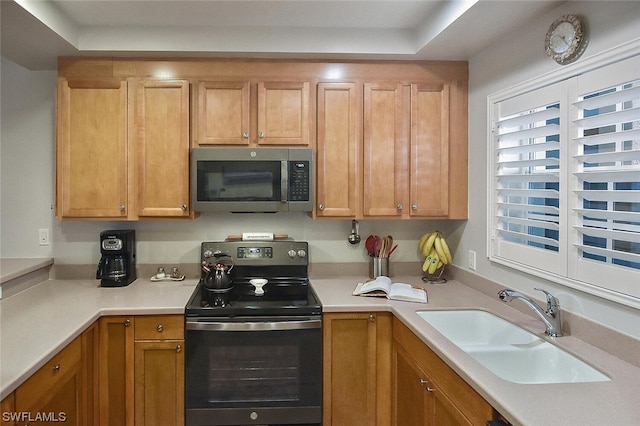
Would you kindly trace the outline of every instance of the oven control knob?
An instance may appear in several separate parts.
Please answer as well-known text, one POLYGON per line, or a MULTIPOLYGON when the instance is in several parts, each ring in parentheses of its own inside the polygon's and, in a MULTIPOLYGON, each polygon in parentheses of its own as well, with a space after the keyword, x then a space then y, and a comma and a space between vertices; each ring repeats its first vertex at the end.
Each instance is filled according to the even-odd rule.
POLYGON ((254 411, 250 413, 250 419, 253 420, 257 420, 258 418, 258 413, 254 411))
POLYGON ((297 255, 301 258, 307 257, 306 256, 306 251, 302 249, 300 249, 297 251, 297 255))
POLYGON ((288 252, 288 256, 291 258, 295 258, 297 254, 297 253, 294 249, 290 249, 288 252))
POLYGON ((203 256, 205 258, 209 258, 213 256, 213 252, 210 250, 208 249, 204 251, 203 256))

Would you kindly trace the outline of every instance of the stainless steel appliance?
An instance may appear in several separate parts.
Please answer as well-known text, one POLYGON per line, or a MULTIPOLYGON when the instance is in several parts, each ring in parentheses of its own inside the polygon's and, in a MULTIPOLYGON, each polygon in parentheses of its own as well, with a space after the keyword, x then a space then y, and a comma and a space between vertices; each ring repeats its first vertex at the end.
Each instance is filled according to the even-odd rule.
POLYGON ((186 402, 186 425, 321 425, 322 379, 322 352, 321 305, 308 279, 308 243, 288 241, 246 241, 204 242, 201 247, 202 277, 185 309, 186 319, 186 402), (217 267, 222 262, 226 267, 227 279, 216 282, 217 267))
POLYGON ((193 148, 191 162, 193 205, 194 211, 263 212, 298 211, 313 211, 314 170, 313 149, 253 148, 193 148))
POLYGON ((135 230, 108 230, 100 233, 100 242, 101 258, 98 265, 96 273, 96 279, 101 279, 101 287, 119 287, 126 286, 136 280, 136 263, 135 230))

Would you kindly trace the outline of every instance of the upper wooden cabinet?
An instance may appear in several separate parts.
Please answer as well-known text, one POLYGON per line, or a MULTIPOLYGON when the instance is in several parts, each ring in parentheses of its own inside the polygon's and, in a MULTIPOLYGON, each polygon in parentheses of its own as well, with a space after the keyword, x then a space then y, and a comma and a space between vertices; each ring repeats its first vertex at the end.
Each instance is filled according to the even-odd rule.
POLYGON ((449 111, 450 107, 449 92, 449 86, 444 84, 411 84, 411 102, 410 159, 410 174, 409 215, 420 217, 449 217, 449 169, 449 147, 450 141, 449 132, 450 120, 449 111))
POLYGON ((406 117, 403 113, 404 104, 403 89, 402 84, 386 83, 369 84, 365 82, 364 90, 364 217, 383 216, 388 217, 401 216, 406 202, 408 147, 404 123, 406 117))
POLYGON ((198 135, 196 141, 196 145, 275 145, 306 146, 310 144, 309 102, 309 82, 262 82, 252 83, 248 81, 203 81, 198 83, 198 135))
POLYGON ((258 143, 262 145, 294 145, 305 146, 309 144, 309 82, 259 82, 258 87, 258 143))
POLYGON ((137 82, 136 89, 135 115, 137 159, 137 176, 134 180, 137 184, 137 213, 139 217, 189 217, 190 212, 189 167, 190 138, 189 131, 189 83, 185 80, 166 81, 144 80, 137 82))
POLYGON ((250 141, 250 82, 200 82, 198 86, 198 105, 199 109, 198 124, 198 136, 197 141, 199 145, 248 145, 250 141))
POLYGON ((166 217, 192 218, 189 190, 189 148, 199 146, 276 147, 279 146, 316 148, 317 181, 314 218, 461 219, 468 218, 468 66, 465 62, 413 61, 330 62, 291 60, 231 59, 192 59, 148 60, 132 58, 59 58, 57 177, 57 214, 58 218, 117 219, 131 220, 166 217), (153 76, 172 75, 167 80, 153 76))
POLYGON ((361 129, 362 95, 358 84, 354 83, 318 83, 317 104, 317 213, 318 217, 358 217, 362 215, 362 181, 362 150, 361 129))
POLYGON ((127 218, 129 204, 127 159, 131 154, 128 149, 127 122, 128 85, 126 80, 104 79, 105 80, 81 81, 60 80, 58 84, 57 151, 57 215, 61 218, 127 218))
POLYGON ((467 217, 467 165, 466 108, 466 92, 463 88, 440 82, 411 84, 383 82, 379 83, 322 83, 318 84, 317 127, 318 166, 317 171, 317 217, 396 218, 452 218, 459 219, 467 217))
POLYGON ((60 219, 71 218, 134 219, 145 217, 190 217, 189 203, 189 84, 187 80, 167 81, 147 80, 131 81, 109 79, 99 80, 74 80, 60 79, 58 87, 57 174, 57 214, 60 219))

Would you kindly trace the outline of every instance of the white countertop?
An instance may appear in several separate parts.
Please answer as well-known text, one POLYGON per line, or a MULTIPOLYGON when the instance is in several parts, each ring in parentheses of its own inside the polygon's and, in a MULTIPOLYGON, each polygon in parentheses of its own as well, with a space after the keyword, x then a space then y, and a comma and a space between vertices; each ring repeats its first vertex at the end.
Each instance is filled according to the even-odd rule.
MULTIPOLYGON (((640 426, 640 369, 570 335, 555 339, 556 343, 604 372, 611 378, 610 382, 533 385, 516 384, 501 379, 483 367, 437 332, 416 314, 419 309, 474 308, 488 310, 544 337, 544 327, 540 321, 455 281, 442 285, 425 285, 416 277, 394 277, 394 280, 425 286, 429 295, 429 304, 389 301, 383 298, 351 296, 358 277, 312 278, 312 284, 323 304, 323 312, 389 311, 393 313, 493 406, 513 424, 530 426, 543 425, 611 425, 640 426)), ((147 279, 139 279, 129 286, 121 288, 99 288, 97 280, 48 280, 0 302, 0 398, 4 398, 33 373, 102 315, 181 314, 196 284, 196 279, 177 282, 151 282, 147 279)))
POLYGON ((39 269, 44 268, 53 264, 53 258, 0 258, 0 284, 1 284, 39 269))
POLYGON ((499 301, 480 293, 461 283, 453 281, 440 285, 423 284, 418 276, 408 277, 393 277, 394 281, 423 286, 428 291, 429 304, 392 301, 382 298, 351 296, 358 279, 353 277, 333 278, 313 278, 312 284, 323 304, 323 312, 389 311, 393 313, 493 406, 514 425, 539 426, 557 425, 568 426, 609 425, 640 426, 640 369, 574 337, 568 336, 553 339, 545 336, 543 323, 499 301), (513 322, 557 344, 607 374, 612 381, 592 383, 540 384, 518 384, 503 380, 484 367, 448 340, 417 315, 416 311, 432 309, 446 309, 475 308, 489 311, 513 322))
POLYGON ((111 288, 100 288, 98 280, 47 280, 15 295, 0 301, 0 399, 5 397, 102 315, 183 314, 185 306, 198 280, 152 282, 147 279, 138 279, 127 287, 111 288))

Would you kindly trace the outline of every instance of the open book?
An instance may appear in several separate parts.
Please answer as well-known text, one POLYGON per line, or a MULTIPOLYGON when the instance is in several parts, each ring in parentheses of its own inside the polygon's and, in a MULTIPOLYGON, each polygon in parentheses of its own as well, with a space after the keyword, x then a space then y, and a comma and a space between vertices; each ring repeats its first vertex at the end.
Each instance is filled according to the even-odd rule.
POLYGON ((389 277, 383 276, 379 276, 374 280, 363 283, 358 283, 352 295, 361 296, 370 296, 385 297, 392 300, 408 301, 422 303, 427 303, 427 293, 422 287, 416 287, 403 283, 393 283, 389 277))

